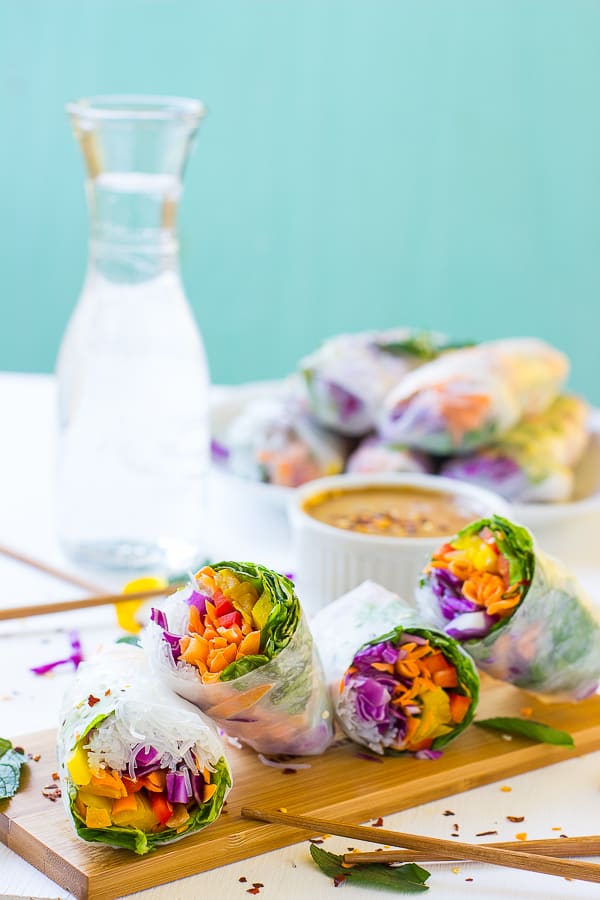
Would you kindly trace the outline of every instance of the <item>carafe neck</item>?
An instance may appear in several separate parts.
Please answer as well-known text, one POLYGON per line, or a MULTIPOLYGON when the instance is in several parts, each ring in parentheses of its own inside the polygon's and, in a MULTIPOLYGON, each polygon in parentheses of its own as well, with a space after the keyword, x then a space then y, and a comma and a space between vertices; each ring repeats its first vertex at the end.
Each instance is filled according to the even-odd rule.
POLYGON ((111 281, 135 283, 157 277, 163 270, 178 270, 178 244, 176 230, 176 214, 181 191, 181 181, 173 175, 132 172, 104 172, 87 180, 87 192, 90 222, 90 265, 111 281))

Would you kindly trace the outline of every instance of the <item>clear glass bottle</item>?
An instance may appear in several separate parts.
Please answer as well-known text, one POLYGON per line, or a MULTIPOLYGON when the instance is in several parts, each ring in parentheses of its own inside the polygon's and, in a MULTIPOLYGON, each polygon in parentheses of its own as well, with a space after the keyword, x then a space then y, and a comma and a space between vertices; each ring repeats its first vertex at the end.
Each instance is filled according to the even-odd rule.
POLYGON ((66 107, 85 160, 90 227, 89 265, 82 292, 66 332, 57 361, 60 419, 58 497, 59 537, 65 553, 76 562, 104 569, 179 571, 194 562, 203 551, 204 491, 209 459, 208 407, 209 378, 203 342, 181 284, 175 223, 183 172, 203 110, 199 101, 164 97, 110 96, 85 99, 66 107))

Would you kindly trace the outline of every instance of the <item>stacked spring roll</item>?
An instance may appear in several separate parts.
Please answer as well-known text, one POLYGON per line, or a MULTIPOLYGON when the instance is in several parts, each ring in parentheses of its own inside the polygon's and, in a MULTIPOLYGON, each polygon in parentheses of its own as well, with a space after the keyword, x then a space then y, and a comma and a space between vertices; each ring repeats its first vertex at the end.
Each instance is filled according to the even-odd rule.
POLYGON ((450 343, 440 334, 402 328, 379 332, 368 332, 339 335, 327 341, 312 354, 300 362, 300 369, 305 380, 311 411, 319 422, 341 434, 357 437, 363 436, 374 428, 379 410, 386 395, 415 367, 456 346, 450 343))
POLYGON ((231 736, 240 739, 258 751, 273 754, 319 754, 328 746, 333 736, 332 713, 319 658, 292 583, 284 576, 252 563, 223 562, 202 568, 189 586, 168 597, 164 610, 154 610, 143 640, 152 668, 167 686, 202 709, 231 736))
POLYGON ((521 421, 511 429, 496 443, 467 456, 449 460, 442 468, 441 475, 477 483, 513 501, 526 502, 558 502, 568 500, 573 494, 574 469, 588 442, 589 434, 587 426, 588 408, 584 400, 572 395, 564 395, 556 398, 544 412, 521 421))
POLYGON ((497 515, 470 524, 436 551, 426 568, 417 593, 417 607, 426 619, 463 644, 482 670, 496 678, 555 699, 580 699, 594 693, 600 681, 600 616, 576 580, 564 566, 535 547, 531 535, 526 529, 497 515))
POLYGON ((337 717, 345 733, 353 740, 379 754, 409 752, 432 758, 467 727, 474 714, 479 695, 479 679, 474 663, 455 641, 442 632, 424 625, 398 596, 371 581, 365 583, 321 610, 312 621, 333 699, 337 717))
POLYGON ((362 440, 346 461, 346 469, 347 473, 362 474, 389 472, 404 472, 427 473, 433 472, 431 461, 425 454, 402 445, 387 443, 374 434, 362 440))
POLYGON ((337 474, 343 470, 345 457, 345 446, 341 439, 319 427, 310 417, 297 396, 290 392, 277 396, 261 398, 249 403, 237 418, 233 420, 217 446, 217 454, 233 473, 244 478, 289 487, 295 487, 318 477, 337 474))
POLYGON ((569 365, 566 356, 541 340, 529 338, 517 338, 496 341, 457 351, 425 365, 408 375, 386 398, 377 428, 384 440, 402 443, 436 454, 464 453, 497 440, 523 417, 540 414, 558 395, 568 375, 569 365))
POLYGON ((213 724, 194 707, 155 682, 145 667, 144 656, 140 649, 117 646, 112 650, 79 668, 76 679, 64 699, 57 747, 63 798, 67 812, 80 838, 144 854, 158 847, 199 831, 218 817, 231 784, 231 776, 222 743, 213 724))

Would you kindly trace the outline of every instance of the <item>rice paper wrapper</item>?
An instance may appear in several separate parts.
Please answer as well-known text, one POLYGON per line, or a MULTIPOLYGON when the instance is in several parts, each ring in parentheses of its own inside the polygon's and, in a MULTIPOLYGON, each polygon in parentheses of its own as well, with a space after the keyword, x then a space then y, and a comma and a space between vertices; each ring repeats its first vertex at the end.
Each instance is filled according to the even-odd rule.
POLYGON ((283 486, 294 487, 319 477, 337 474, 343 470, 346 453, 345 440, 322 428, 308 416, 305 400, 289 388, 287 392, 250 401, 221 436, 222 454, 226 456, 224 463, 229 470, 240 477, 283 486))
POLYGON ((432 359, 449 346, 444 336, 436 333, 424 333, 405 328, 399 328, 380 332, 366 332, 338 335, 330 339, 314 352, 300 362, 300 369, 305 380, 311 410, 317 421, 341 434, 356 437, 364 435, 374 428, 379 410, 387 393, 401 381, 407 373, 428 359, 432 359))
MULTIPOLYGON (((180 659, 176 662, 159 626, 152 621, 146 628, 142 640, 154 672, 166 686, 195 705, 213 720, 230 736, 241 740, 257 751, 268 754, 313 755, 322 753, 333 740, 333 713, 318 653, 305 614, 301 613, 288 644, 265 664, 231 680, 207 684, 202 682, 197 668, 180 659)), ((171 631, 184 632, 188 609, 177 593, 167 600, 165 610, 171 631)))
POLYGON ((524 502, 556 502, 568 500, 572 495, 574 483, 574 466, 580 458, 589 440, 587 404, 581 398, 571 395, 558 396, 551 405, 539 415, 523 419, 501 437, 499 441, 472 454, 447 461, 440 470, 443 475, 475 483, 494 491, 509 500, 524 502))
MULTIPOLYGON (((341 680, 358 652, 369 644, 381 642, 394 638, 400 630, 438 641, 438 646, 459 668, 462 681, 468 685, 472 701, 469 713, 445 735, 433 743, 434 750, 446 745, 467 727, 473 717, 479 696, 479 679, 474 662, 458 643, 438 629, 432 627, 401 598, 375 582, 365 581, 359 586, 320 610, 311 622, 325 670, 325 675, 333 701, 337 718, 346 734, 352 739, 378 753, 388 752, 382 743, 382 736, 375 723, 366 728, 364 721, 358 721, 354 704, 340 690, 341 680)), ((426 757, 431 751, 422 751, 426 757)))
POLYGON ((179 840, 204 828, 218 818, 232 783, 232 778, 223 743, 214 724, 187 701, 174 695, 152 677, 141 649, 116 645, 89 662, 83 663, 62 701, 60 725, 57 737, 57 755, 65 810, 80 838, 144 854, 164 844, 179 840), (78 789, 67 766, 78 745, 86 747, 90 768, 124 770, 124 761, 131 751, 153 748, 159 754, 161 766, 173 769, 179 764, 189 765, 191 770, 208 770, 217 788, 209 801, 190 807, 190 818, 184 830, 173 828, 148 833, 133 827, 113 825, 105 828, 88 828, 78 814, 75 802, 78 789))
MULTIPOLYGON (((542 699, 558 701, 583 699, 595 693, 600 683, 600 612, 576 578, 565 565, 541 551, 535 544, 532 554, 533 575, 529 588, 514 613, 486 636, 461 641, 462 645, 474 659, 481 670, 493 677, 539 695, 542 699)), ((438 601, 426 580, 422 579, 416 595, 417 607, 424 618, 435 626, 445 630, 452 625, 441 614, 438 601)))
POLYGON ((354 474, 363 474, 389 472, 400 472, 431 473, 433 469, 432 460, 423 453, 401 445, 386 443, 376 436, 372 435, 362 441, 347 459, 346 466, 346 472, 354 474))
POLYGON ((378 430, 384 440, 402 443, 436 454, 465 453, 496 440, 523 417, 541 413, 556 397, 568 375, 569 363, 565 355, 541 340, 530 338, 517 338, 491 342, 461 350, 428 363, 410 374, 387 395, 378 420, 378 430))

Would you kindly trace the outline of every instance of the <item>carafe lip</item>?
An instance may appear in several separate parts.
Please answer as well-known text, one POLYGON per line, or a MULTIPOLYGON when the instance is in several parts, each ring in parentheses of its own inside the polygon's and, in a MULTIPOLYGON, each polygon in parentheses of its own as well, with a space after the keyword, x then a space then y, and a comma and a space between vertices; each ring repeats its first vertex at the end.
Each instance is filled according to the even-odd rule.
POLYGON ((155 121, 191 119, 197 121, 204 116, 206 109, 204 104, 197 99, 172 96, 141 94, 107 94, 81 98, 66 105, 66 109, 69 115, 90 120, 146 120, 155 121))

